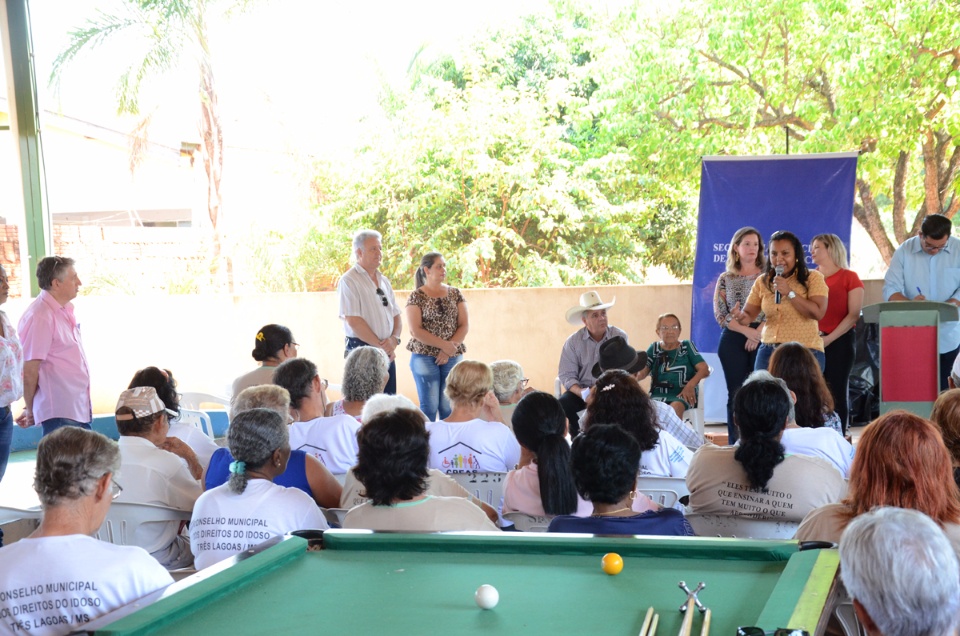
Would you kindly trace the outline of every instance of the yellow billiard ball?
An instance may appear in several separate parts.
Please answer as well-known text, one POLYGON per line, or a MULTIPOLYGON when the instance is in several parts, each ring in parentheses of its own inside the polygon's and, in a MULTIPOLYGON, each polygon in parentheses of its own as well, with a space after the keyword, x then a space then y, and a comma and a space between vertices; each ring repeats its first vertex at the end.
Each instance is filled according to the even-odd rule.
POLYGON ((619 574, 622 570, 624 565, 622 557, 616 553, 606 553, 602 559, 602 568, 604 572, 611 576, 619 574))

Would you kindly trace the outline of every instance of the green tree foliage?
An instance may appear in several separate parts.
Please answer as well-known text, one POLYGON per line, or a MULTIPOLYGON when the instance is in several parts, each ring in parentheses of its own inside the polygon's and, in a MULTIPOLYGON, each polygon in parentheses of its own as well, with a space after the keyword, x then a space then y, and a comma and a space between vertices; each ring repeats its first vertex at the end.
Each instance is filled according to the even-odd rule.
POLYGON ((596 154, 620 147, 645 166, 657 185, 650 195, 670 202, 674 196, 693 201, 701 156, 709 154, 768 154, 784 152, 785 134, 790 136, 790 151, 805 153, 860 150, 855 217, 866 229, 888 263, 896 245, 918 229, 923 215, 940 211, 952 217, 960 206, 957 195, 958 141, 957 70, 960 65, 960 16, 954 3, 887 0, 791 0, 769 4, 742 0, 685 0, 665 14, 642 15, 636 11, 622 13, 609 22, 609 35, 594 53, 603 63, 597 65, 598 101, 607 104, 590 131, 596 154))
MULTIPOLYGON (((635 187, 623 195, 621 186, 637 178, 628 168, 632 158, 617 149, 599 157, 588 157, 575 140, 576 123, 596 86, 589 74, 586 19, 580 15, 528 18, 513 30, 494 33, 454 56, 429 60, 422 53, 411 67, 411 88, 384 88, 384 120, 370 129, 369 136, 350 162, 317 167, 319 209, 331 228, 375 227, 385 233, 385 272, 399 285, 410 285, 420 254, 433 249, 443 252, 465 286, 508 286, 640 282, 649 257, 647 244, 656 244, 653 221, 659 209, 648 205, 635 187)), ((689 253, 662 251, 661 256, 681 275, 689 273, 689 253)))

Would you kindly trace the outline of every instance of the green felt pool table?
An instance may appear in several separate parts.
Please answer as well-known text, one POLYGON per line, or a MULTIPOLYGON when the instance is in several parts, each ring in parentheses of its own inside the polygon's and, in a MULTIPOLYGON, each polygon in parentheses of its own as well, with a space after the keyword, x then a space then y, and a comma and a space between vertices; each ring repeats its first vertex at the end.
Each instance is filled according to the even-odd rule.
MULTIPOLYGON (((111 616, 92 625, 96 634, 284 634, 307 633, 340 634, 639 634, 647 608, 653 606, 660 615, 658 634, 675 636, 683 619, 678 609, 686 597, 677 587, 682 579, 692 588, 701 581, 707 583, 699 598, 713 613, 711 634, 732 636, 739 625, 800 628, 819 635, 833 600, 838 561, 837 550, 799 551, 797 542, 694 538, 593 537, 587 536, 507 533, 401 534, 335 530, 324 533, 324 550, 307 552, 307 541, 290 536, 246 557, 223 563, 180 582, 154 601, 123 617, 111 616), (494 610, 481 610, 474 604, 474 591, 483 583, 497 587, 501 599, 494 610), (626 563, 621 574, 611 577, 601 570, 601 556, 608 552, 618 552, 626 563)), ((693 634, 700 634, 701 617, 694 618, 693 634)))

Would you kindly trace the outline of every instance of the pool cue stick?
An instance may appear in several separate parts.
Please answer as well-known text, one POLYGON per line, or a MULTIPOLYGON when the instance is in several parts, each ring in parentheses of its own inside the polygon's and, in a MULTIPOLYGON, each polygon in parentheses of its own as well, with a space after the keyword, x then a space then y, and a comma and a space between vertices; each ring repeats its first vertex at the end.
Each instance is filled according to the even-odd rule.
POLYGON ((658 623, 659 619, 659 614, 654 614, 653 620, 651 624, 650 628, 646 636, 655 636, 658 623))
POLYGON ((688 598, 687 607, 679 634, 679 636, 690 636, 691 634, 692 622, 695 611, 693 611, 693 607, 690 603, 691 598, 688 598))
POLYGON ((654 613, 654 609, 653 606, 650 606, 646 613, 645 618, 640 631, 639 636, 648 636, 648 629, 651 623, 651 620, 654 613))
POLYGON ((704 614, 701 632, 700 636, 709 636, 709 632, 711 620, 712 612, 708 607, 704 614))

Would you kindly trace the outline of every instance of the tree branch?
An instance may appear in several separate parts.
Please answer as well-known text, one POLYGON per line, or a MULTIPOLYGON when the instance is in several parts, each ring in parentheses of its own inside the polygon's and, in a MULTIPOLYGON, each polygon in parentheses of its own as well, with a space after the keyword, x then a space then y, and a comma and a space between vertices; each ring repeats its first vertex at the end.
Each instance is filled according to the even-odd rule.
POLYGON ((909 162, 909 153, 905 151, 901 150, 897 160, 893 184, 893 208, 892 212, 894 235, 898 243, 902 243, 908 238, 905 215, 906 211, 906 195, 905 190, 906 178, 909 162))
POLYGON ((888 266, 895 250, 882 225, 878 208, 869 184, 865 180, 857 178, 856 183, 860 202, 854 204, 854 216, 857 220, 866 230, 878 248, 882 257, 888 266))
POLYGON ((925 171, 924 178, 924 205, 927 215, 940 213, 943 209, 939 191, 938 167, 936 161, 936 151, 934 141, 934 135, 932 130, 928 128, 925 132, 922 146, 924 166, 925 171))

